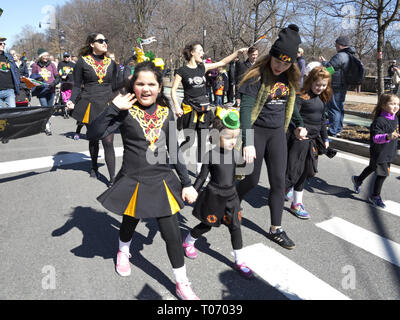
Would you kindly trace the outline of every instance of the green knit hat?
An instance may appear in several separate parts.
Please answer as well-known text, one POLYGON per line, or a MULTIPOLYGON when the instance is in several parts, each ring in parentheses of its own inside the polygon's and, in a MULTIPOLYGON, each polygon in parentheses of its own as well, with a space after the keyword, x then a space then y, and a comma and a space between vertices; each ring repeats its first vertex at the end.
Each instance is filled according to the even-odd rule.
POLYGON ((39 58, 40 57, 44 55, 44 54, 48 53, 47 50, 46 50, 43 48, 39 48, 37 52, 39 58))
POLYGON ((240 128, 240 123, 238 114, 235 112, 231 111, 225 115, 222 120, 223 123, 227 128, 232 129, 236 129, 240 128))

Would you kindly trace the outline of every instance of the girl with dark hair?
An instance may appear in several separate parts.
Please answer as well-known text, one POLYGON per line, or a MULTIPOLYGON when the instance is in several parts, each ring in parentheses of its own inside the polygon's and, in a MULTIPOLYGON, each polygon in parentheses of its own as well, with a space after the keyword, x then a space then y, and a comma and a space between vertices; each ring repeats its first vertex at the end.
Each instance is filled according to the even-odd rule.
MULTIPOLYGON (((104 110, 106 103, 112 100, 114 91, 118 89, 118 67, 115 62, 106 56, 108 46, 108 41, 102 34, 96 33, 91 33, 87 38, 85 46, 79 52, 80 57, 74 69, 74 83, 70 100, 66 103, 69 109, 74 109, 72 117, 83 124, 88 125, 104 110)), ((110 134, 102 138, 102 142, 104 149, 105 160, 110 177, 109 186, 113 185, 115 173, 115 155, 113 143, 114 137, 114 133, 110 131, 110 134)), ((89 149, 91 157, 92 165, 90 176, 94 178, 99 178, 98 166, 99 140, 94 139, 89 139, 89 149)))
POLYGON ((161 234, 166 244, 167 253, 176 279, 176 293, 182 300, 199 300, 192 290, 186 275, 182 242, 178 221, 177 214, 184 206, 185 199, 191 204, 197 199, 197 193, 191 183, 185 164, 179 161, 183 158, 179 153, 175 127, 169 125, 175 123, 173 113, 170 109, 168 98, 163 93, 162 71, 151 62, 144 62, 137 65, 127 88, 128 95, 118 95, 89 126, 88 135, 89 139, 100 139, 120 128, 124 147, 123 162, 114 185, 97 198, 104 207, 112 212, 123 216, 120 232, 119 249, 117 256, 116 272, 122 276, 129 276, 131 272, 130 263, 130 245, 136 227, 141 218, 156 218, 158 223, 161 234), (169 163, 173 164, 179 176, 180 182, 170 167, 169 163), (169 153, 169 160, 166 155, 166 148, 169 153), (160 159, 165 161, 154 161, 155 158, 160 159))
POLYGON ((267 237, 287 249, 292 249, 296 246, 281 227, 282 213, 284 205, 285 177, 287 158, 287 145, 285 132, 289 125, 294 109, 296 93, 299 87, 300 73, 296 63, 296 59, 298 47, 301 42, 296 25, 292 25, 280 31, 278 38, 273 45, 268 55, 259 59, 242 79, 239 90, 242 98, 241 102, 240 115, 242 134, 243 156, 246 163, 254 163, 253 172, 238 183, 237 189, 240 200, 258 184, 263 160, 266 162, 270 187, 268 198, 271 217, 271 227, 267 237), (247 131, 252 134, 247 135, 247 131))
POLYGON ((196 174, 199 174, 201 168, 202 150, 205 150, 205 138, 203 142, 201 133, 202 129, 208 130, 213 119, 213 115, 208 98, 206 94, 206 79, 205 75, 209 70, 216 69, 230 63, 234 59, 240 54, 246 52, 246 48, 240 49, 218 62, 204 64, 203 61, 204 52, 201 44, 197 42, 193 42, 185 47, 182 53, 187 61, 186 65, 178 69, 173 82, 171 92, 171 96, 175 109, 176 116, 178 117, 178 129, 191 129, 191 132, 185 137, 185 141, 181 144, 181 148, 186 147, 181 151, 184 151, 192 146, 197 132, 197 161, 196 174), (178 86, 182 83, 184 91, 184 98, 181 106, 178 104, 177 93, 178 86), (190 145, 186 146, 191 141, 190 145))
POLYGON ((231 241, 235 257, 235 261, 234 268, 243 276, 249 278, 253 276, 252 271, 245 263, 242 251, 243 245, 241 229, 241 222, 242 218, 240 208, 240 202, 234 185, 235 179, 235 171, 237 155, 234 149, 235 144, 240 132, 240 124, 238 112, 232 111, 222 112, 222 108, 218 107, 217 116, 213 123, 213 129, 218 130, 216 147, 206 153, 202 166, 201 171, 194 184, 194 188, 199 191, 205 182, 209 173, 211 174, 211 178, 205 190, 201 192, 193 210, 193 215, 198 218, 201 222, 190 231, 183 244, 186 256, 191 259, 196 259, 198 255, 194 245, 198 238, 212 229, 212 227, 219 227, 222 223, 228 227, 231 237, 231 241))
POLYGON ((381 197, 381 192, 384 181, 389 176, 391 163, 396 155, 399 135, 399 121, 396 114, 399 110, 399 98, 394 94, 382 94, 379 98, 378 103, 373 113, 373 121, 370 127, 370 160, 369 164, 362 172, 359 176, 352 176, 352 180, 354 189, 357 194, 361 192, 361 186, 363 182, 371 173, 376 172, 376 178, 374 183, 373 194, 369 196, 368 200, 374 207, 385 208, 386 206, 381 197))
POLYGON ((317 160, 318 154, 326 154, 329 143, 325 122, 326 120, 325 114, 326 104, 332 97, 331 80, 331 74, 323 67, 317 67, 312 70, 304 81, 304 85, 296 98, 296 107, 300 114, 298 120, 293 119, 297 128, 289 130, 288 147, 288 162, 286 174, 286 200, 289 200, 293 195, 293 200, 290 207, 290 211, 297 217, 301 219, 309 219, 310 215, 305 209, 303 203, 303 191, 305 183, 308 177, 314 176, 317 171, 317 160))

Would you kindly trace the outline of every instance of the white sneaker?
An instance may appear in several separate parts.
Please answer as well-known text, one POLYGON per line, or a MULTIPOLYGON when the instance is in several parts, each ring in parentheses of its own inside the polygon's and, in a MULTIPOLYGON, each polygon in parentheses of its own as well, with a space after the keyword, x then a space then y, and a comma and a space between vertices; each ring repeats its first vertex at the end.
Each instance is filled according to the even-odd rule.
POLYGON ((131 254, 120 251, 118 251, 117 258, 116 270, 118 274, 125 277, 126 276, 130 276, 131 272, 130 262, 129 259, 131 258, 131 254))
POLYGON ((185 300, 200 300, 198 296, 194 293, 191 287, 191 283, 188 281, 184 281, 186 282, 177 282, 176 285, 176 293, 180 299, 185 300))

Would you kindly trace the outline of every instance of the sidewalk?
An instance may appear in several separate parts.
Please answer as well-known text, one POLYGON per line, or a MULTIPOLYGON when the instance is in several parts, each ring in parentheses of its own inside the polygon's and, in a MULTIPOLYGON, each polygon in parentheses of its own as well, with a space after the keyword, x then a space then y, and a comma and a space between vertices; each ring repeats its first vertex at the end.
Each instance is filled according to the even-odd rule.
POLYGON ((346 95, 346 99, 345 102, 348 103, 362 103, 373 104, 377 104, 377 95, 359 95, 353 94, 350 92, 349 91, 346 95))

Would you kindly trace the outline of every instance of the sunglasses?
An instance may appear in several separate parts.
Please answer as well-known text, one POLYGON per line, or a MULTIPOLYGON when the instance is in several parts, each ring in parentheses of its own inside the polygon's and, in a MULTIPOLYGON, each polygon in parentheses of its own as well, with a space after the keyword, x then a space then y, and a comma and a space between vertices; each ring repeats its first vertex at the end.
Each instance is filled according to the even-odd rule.
POLYGON ((94 40, 94 42, 98 42, 99 44, 103 44, 104 43, 108 44, 109 40, 107 39, 96 39, 98 40, 94 40))
POLYGON ((6 43, 4 42, 0 42, 0 45, 6 45, 6 43))

